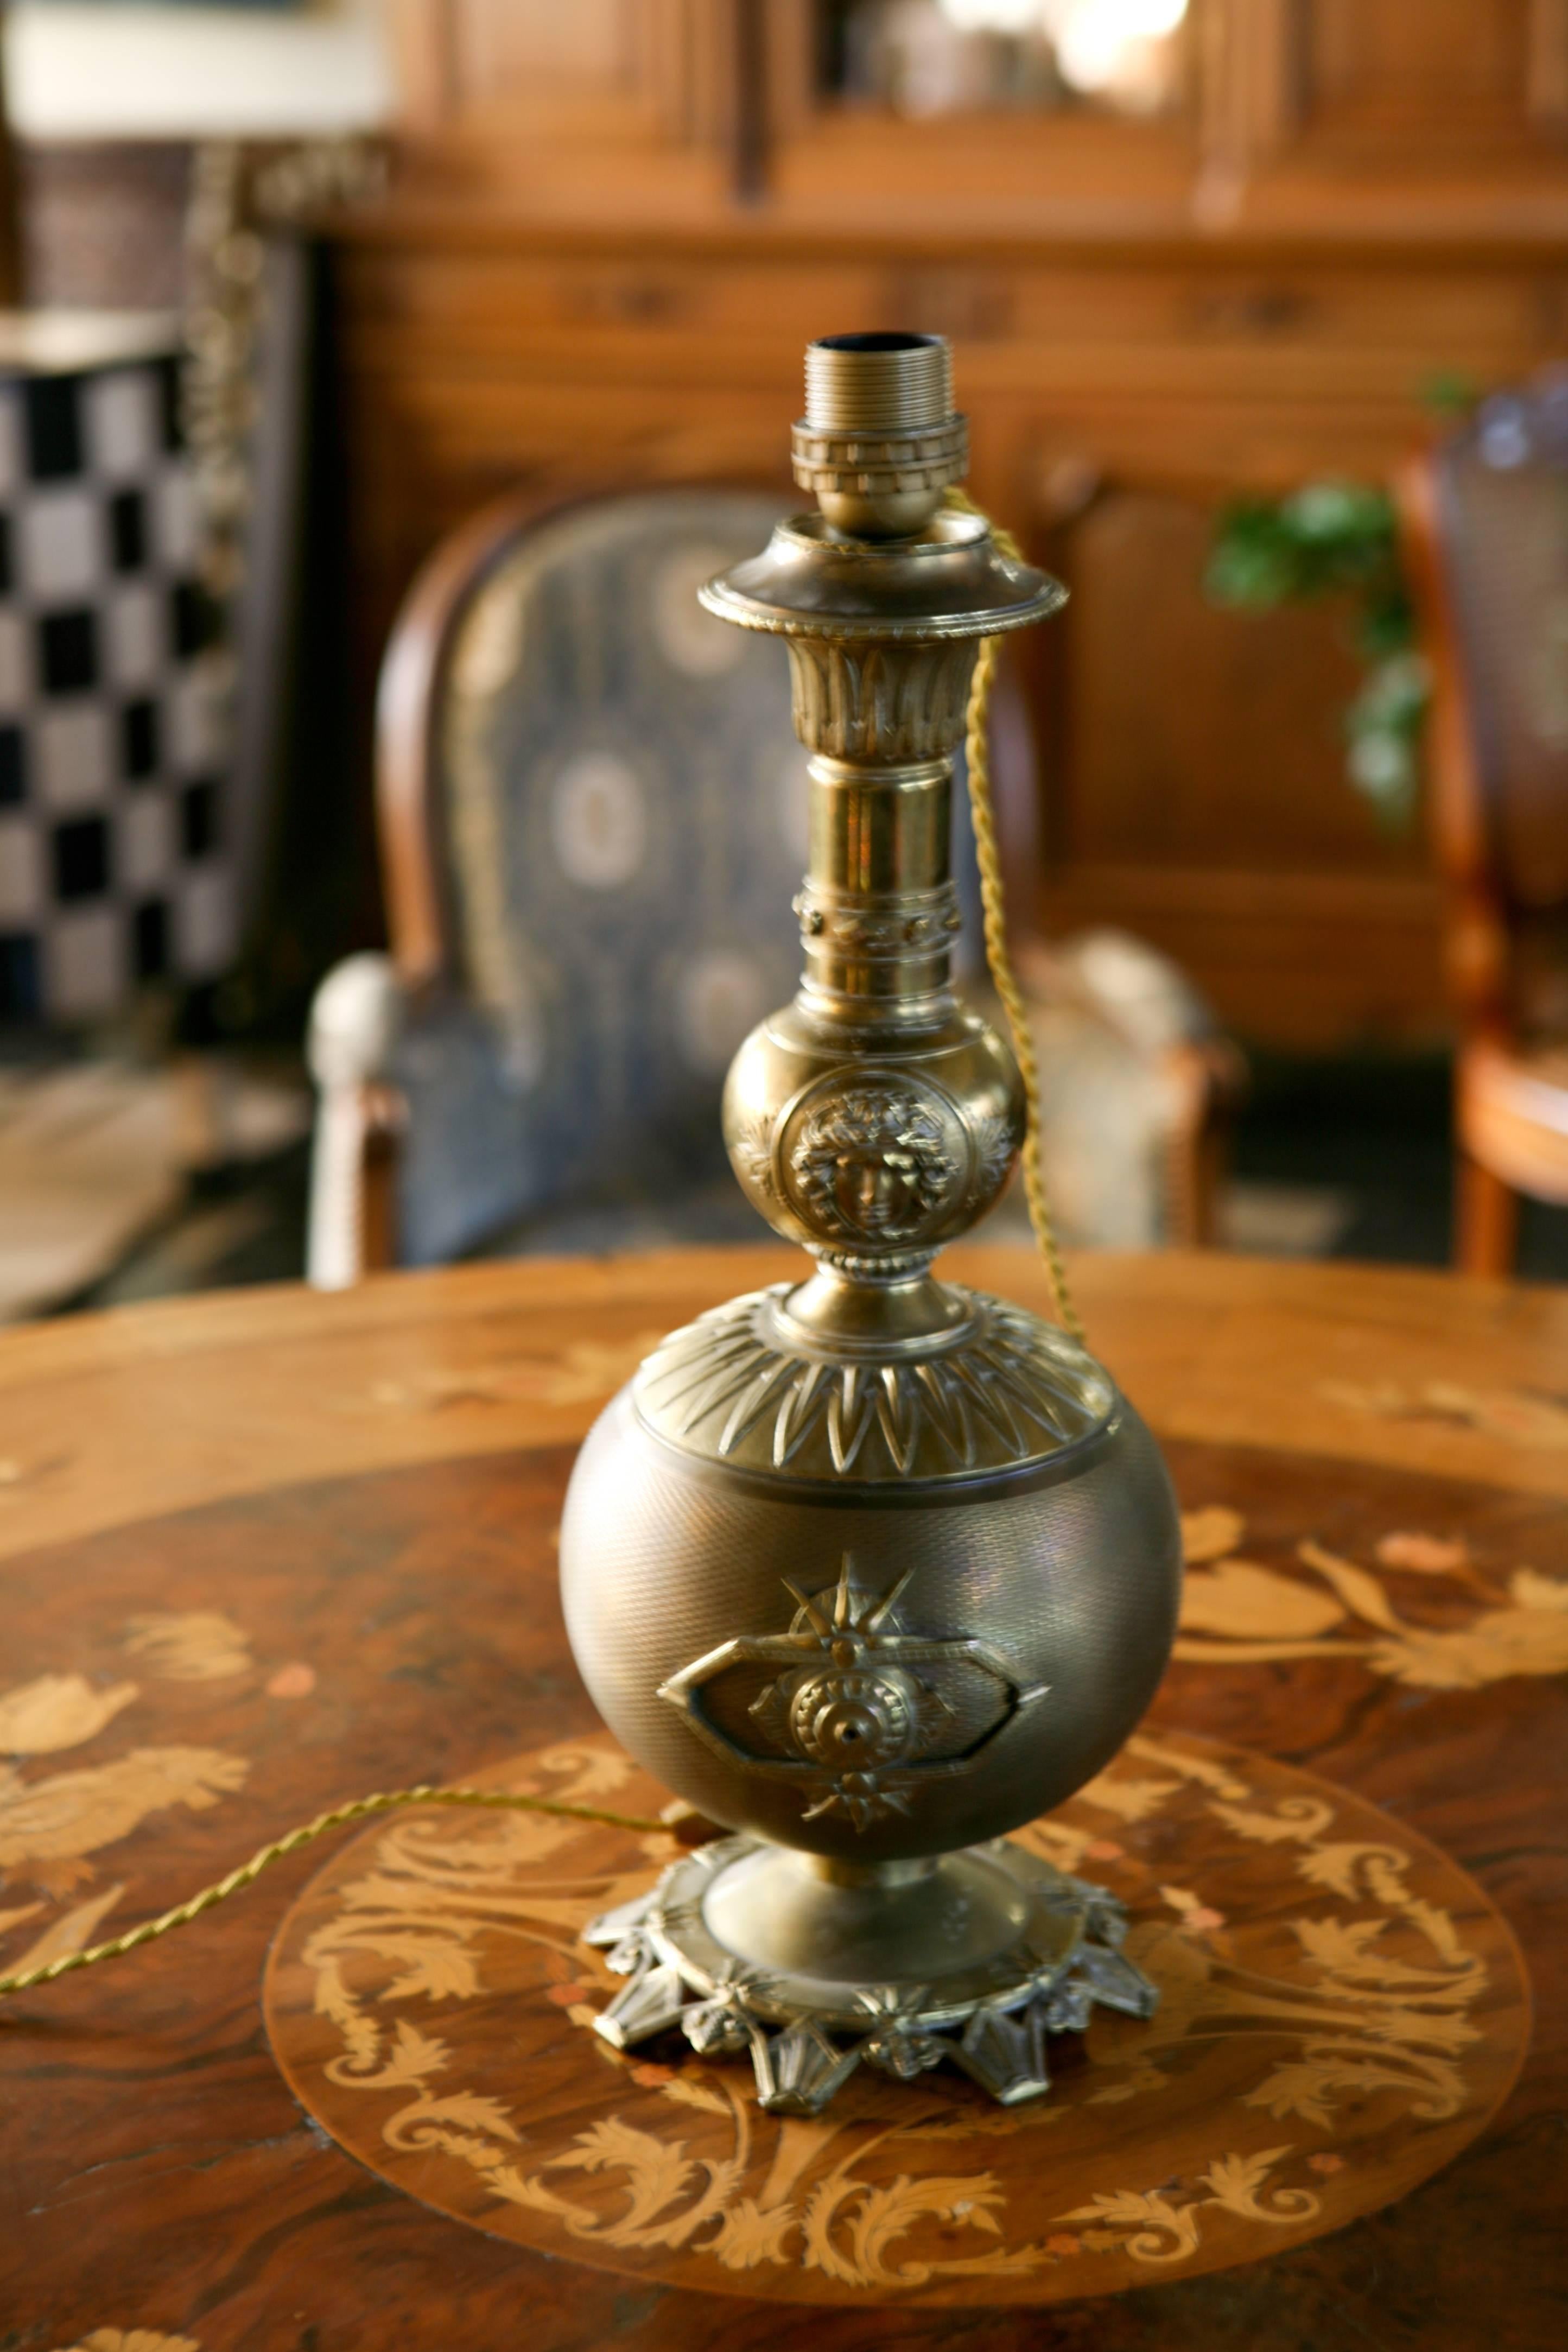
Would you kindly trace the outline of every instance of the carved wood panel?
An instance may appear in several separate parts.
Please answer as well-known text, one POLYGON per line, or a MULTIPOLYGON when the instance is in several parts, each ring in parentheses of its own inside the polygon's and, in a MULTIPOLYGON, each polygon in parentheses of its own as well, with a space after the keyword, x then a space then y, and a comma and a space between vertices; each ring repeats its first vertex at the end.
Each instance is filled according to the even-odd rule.
POLYGON ((1377 150, 1384 163, 1402 157, 1429 169, 1461 162, 1478 148, 1497 148, 1521 138, 1531 143, 1563 117, 1568 67, 1568 10, 1560 0, 1293 0, 1298 11, 1295 48, 1300 81, 1296 115, 1308 136, 1377 150))
POLYGON ((1242 1035, 1304 1046, 1364 1034, 1428 1034, 1442 1023, 1435 898, 1422 831, 1391 840, 1345 779, 1343 713, 1359 678, 1343 612, 1328 607, 1253 614, 1216 610, 1201 588, 1214 507, 1196 492, 1134 477, 1102 489, 1045 544, 1073 595, 1034 674, 1035 710, 1045 733, 1040 915, 1053 932, 1107 924, 1125 929, 1176 958, 1242 1035))
MULTIPOLYGON (((674 145, 724 135, 736 111, 736 13, 731 0, 390 0, 389 19, 404 122, 422 132, 442 125, 459 132, 491 128, 509 116, 559 144, 612 129, 617 113, 643 112, 674 145)), ((528 170, 528 158, 521 147, 502 161, 502 170, 528 170)))
POLYGON ((1260 614, 1219 611, 1206 600, 1201 583, 1214 516, 1202 502, 1154 488, 1128 485, 1107 491, 1061 541, 1059 560, 1074 596, 1059 626, 1065 635, 1064 769, 1051 835, 1059 858, 1105 865, 1136 859, 1232 869, 1419 871, 1419 842, 1388 843, 1343 777, 1340 716, 1359 681, 1344 613, 1332 606, 1260 614))
MULTIPOLYGON (((805 161, 870 193, 891 185, 921 194, 921 157, 959 185, 985 185, 987 155, 1007 154, 1011 175, 1090 194, 1107 172, 1150 185, 1201 159, 1223 170, 1254 170, 1301 135, 1320 147, 1350 146, 1376 160, 1430 167, 1489 148, 1502 161, 1511 139, 1547 148, 1568 121, 1568 0, 1190 0, 1186 100, 1171 124, 995 111, 982 118, 914 121, 824 106, 817 83, 820 10, 810 0, 390 0, 406 121, 422 127, 492 124, 508 113, 549 132, 551 99, 569 138, 598 105, 646 108, 671 142, 753 140, 775 185, 789 186, 805 161)), ((500 163, 507 176, 529 177, 529 158, 521 147, 500 163)))

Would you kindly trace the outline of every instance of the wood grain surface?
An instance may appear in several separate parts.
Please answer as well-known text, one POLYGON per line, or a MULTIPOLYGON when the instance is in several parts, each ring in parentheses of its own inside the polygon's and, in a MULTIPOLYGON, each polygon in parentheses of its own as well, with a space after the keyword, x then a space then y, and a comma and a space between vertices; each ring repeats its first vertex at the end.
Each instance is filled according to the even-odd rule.
MULTIPOLYGON (((1438 1847, 1475 1878, 1520 1941, 1539 2009, 1531 2056, 1497 2117, 1445 2170, 1338 2231, 1218 2271, 1042 2310, 1008 2307, 977 2277, 950 2308, 893 2308, 883 2286, 791 2317, 756 2268, 702 2294, 520 2247, 439 2214, 360 2166, 300 2114, 268 2047, 259 1996, 267 1946, 314 1869, 306 1856, 174 1939, 12 2004, 0 2017, 0 2342, 7 2352, 486 2348, 526 2331, 539 2352, 623 2343, 694 2352, 810 2338, 837 2352, 874 2344, 1343 2352, 1543 2347, 1561 2339, 1568 1943, 1561 1790, 1568 1737, 1568 1410, 1563 1377, 1568 1305, 1561 1296, 1430 1277, 1191 1259, 1093 1261, 1076 1270, 1093 1339, 1170 1444, 1193 1561, 1180 1648, 1145 1734, 1206 1734, 1308 1770, 1438 1847)), ((559 1630, 552 1538, 574 1442, 647 1338, 767 1271, 769 1261, 695 1254, 628 1264, 499 1268, 385 1280, 339 1301, 283 1291, 142 1310, 13 1335, 1 1345, 0 1963, 77 1948, 172 1902, 313 1810, 370 1788, 472 1774, 594 1727, 559 1630)), ((1182 2212, 1214 2190, 1145 2160, 1153 2093, 1124 2102, 1126 2190, 1182 2212)), ((1212 2155, 1337 2152, 1299 2112, 1212 2155)), ((1027 1257, 970 1253, 970 1271, 994 1286, 1039 1297, 1027 1257)), ((1333 2093, 1338 2130, 1394 2127, 1367 2084, 1333 2093)), ((1201 1944, 1215 1902, 1166 1903, 1173 1933, 1201 1944)), ((1265 2180, 1320 2196, 1340 2175, 1291 2171, 1285 2160, 1265 2180)), ((1156 1885, 1204 1895, 1178 1851, 1156 1885)), ((1242 2221, 1223 2210, 1199 2217, 1199 2239, 1242 2221)), ((415 2018, 432 2038, 447 2035, 438 2000, 415 2018)))

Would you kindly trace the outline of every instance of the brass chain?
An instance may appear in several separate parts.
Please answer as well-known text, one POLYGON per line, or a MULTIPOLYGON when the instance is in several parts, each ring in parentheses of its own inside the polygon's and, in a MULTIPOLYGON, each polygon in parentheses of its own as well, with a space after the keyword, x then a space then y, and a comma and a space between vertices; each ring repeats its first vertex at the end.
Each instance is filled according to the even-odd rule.
MULTIPOLYGON (((985 947, 991 977, 1005 1013, 1027 1102, 1027 1130, 1021 1156, 1023 1182, 1031 1226, 1049 1276, 1058 1319, 1081 1345, 1085 1336, 1070 1293, 1041 1167, 1039 1076, 1026 1010, 1008 951, 1004 893, 990 777, 988 709, 1001 641, 992 636, 981 644, 967 704, 966 745, 968 790, 980 879, 985 947)), ((669 1826, 661 1821, 510 1792, 423 1785, 395 1792, 378 1792, 329 1810, 261 1848, 249 1861, 178 1906, 112 1939, 22 1971, 0 1976, 0 2000, 53 1982, 80 1969, 124 1956, 189 1923, 253 1883, 272 1864, 353 1821, 418 1806, 517 1810, 643 1832, 662 1832, 669 1826)), ((1021 551, 1010 533, 991 523, 992 539, 1004 558, 1021 562, 1021 551)), ((949 506, 988 520, 962 491, 948 490, 949 506)))
POLYGON ((423 1785, 395 1792, 380 1792, 335 1807, 258 1850, 250 1860, 182 1904, 110 1940, 19 1972, 0 1977, 0 2000, 52 1982, 74 1971, 121 1957, 191 1922, 252 1883, 274 1863, 308 1845, 332 1830, 367 1817, 416 1806, 480 1808, 520 1811, 645 1832, 668 1832, 668 1822, 508 1791, 423 1785))
MULTIPOLYGON (((1029 1215, 1040 1256, 1045 1264, 1059 1322, 1082 1346, 1086 1337, 1068 1285, 1041 1163, 1039 1072, 1025 1005, 1008 949, 1005 899, 990 774, 989 703, 1000 650, 999 637, 982 641, 973 677, 967 713, 966 753, 969 799, 980 880, 985 948, 992 982, 1003 1008, 1027 1102, 1027 1130, 1021 1154, 1021 1172, 1029 1215)), ((1012 535, 990 520, 964 492, 951 488, 946 494, 948 506, 988 522, 995 546, 1006 559, 1022 562, 1022 551, 1012 535)))

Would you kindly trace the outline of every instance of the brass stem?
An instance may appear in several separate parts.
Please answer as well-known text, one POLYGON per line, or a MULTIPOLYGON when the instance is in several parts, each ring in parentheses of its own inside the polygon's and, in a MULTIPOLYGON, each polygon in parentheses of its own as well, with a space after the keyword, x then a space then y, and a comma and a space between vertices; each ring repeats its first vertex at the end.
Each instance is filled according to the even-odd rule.
POLYGON ((921 1883, 936 1874, 937 1856, 862 1864, 827 1855, 800 1853, 794 1857, 795 1864, 810 1876, 829 1885, 848 1889, 891 1890, 921 1883))

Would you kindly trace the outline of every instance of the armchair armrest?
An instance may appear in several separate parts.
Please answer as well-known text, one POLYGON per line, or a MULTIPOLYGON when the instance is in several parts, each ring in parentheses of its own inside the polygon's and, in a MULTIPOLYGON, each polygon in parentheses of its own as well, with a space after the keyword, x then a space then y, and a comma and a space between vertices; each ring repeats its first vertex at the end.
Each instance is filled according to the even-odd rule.
POLYGON ((350 1286, 371 1272, 395 1263, 395 1183, 398 1141, 404 1118, 402 1097, 390 1082, 391 1063, 405 1013, 404 989, 389 957, 364 952, 343 961, 328 974, 316 992, 308 1027, 307 1057, 319 1093, 311 1165, 306 1277, 315 1286, 328 1289, 350 1286))
POLYGON ((1241 1050, 1219 1028, 1207 1006, 1174 963, 1144 943, 1114 931, 1098 929, 1055 945, 1032 937, 1019 943, 1017 961, 1020 983, 1031 1006, 1070 1006, 1114 1034, 1151 1074, 1158 1100, 1165 1239, 1178 1247, 1209 1244, 1217 1239, 1218 1213, 1236 1114, 1246 1093, 1249 1071, 1241 1050))

